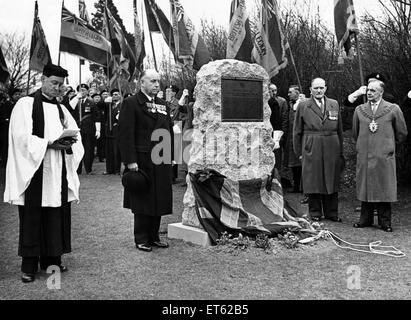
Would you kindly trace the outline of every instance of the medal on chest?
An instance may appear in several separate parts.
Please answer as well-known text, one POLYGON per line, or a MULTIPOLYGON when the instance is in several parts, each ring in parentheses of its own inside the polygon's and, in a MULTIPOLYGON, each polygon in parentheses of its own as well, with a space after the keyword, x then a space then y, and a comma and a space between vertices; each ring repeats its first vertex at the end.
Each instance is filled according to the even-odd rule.
POLYGON ((371 123, 369 125, 369 129, 371 133, 376 133, 378 131, 379 127, 378 123, 374 120, 376 119, 372 119, 371 123))

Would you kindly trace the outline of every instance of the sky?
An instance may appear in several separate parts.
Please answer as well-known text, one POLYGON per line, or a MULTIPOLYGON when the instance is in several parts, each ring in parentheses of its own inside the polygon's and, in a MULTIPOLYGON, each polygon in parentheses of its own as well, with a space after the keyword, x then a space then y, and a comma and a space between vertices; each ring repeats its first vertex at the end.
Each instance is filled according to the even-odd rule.
MULTIPOLYGON (((31 38, 34 10, 34 0, 0 0, 0 33, 18 32, 27 35, 27 41, 31 38)), ((228 26, 231 0, 180 0, 186 13, 198 28, 202 18, 213 20, 219 25, 228 26)), ((45 33, 52 57, 53 62, 57 63, 58 57, 60 30, 61 8, 62 0, 38 0, 39 10, 39 16, 45 33)), ((321 17, 330 28, 334 29, 333 15, 334 0, 279 0, 280 6, 293 7, 306 11, 315 11, 320 8, 321 17)), ((128 32, 133 32, 133 0, 113 0, 128 32)), ((68 54, 62 54, 60 63, 70 71, 69 83, 75 86, 78 82, 78 59, 68 54)), ((373 14, 377 14, 379 9, 378 0, 354 0, 354 4, 358 17, 367 11, 373 14)), ((64 0, 65 6, 74 13, 78 14, 78 0, 64 0)), ((160 51, 166 46, 160 34, 153 34, 155 47, 160 51)), ((169 0, 155 0, 169 18, 170 7, 169 0)), ((95 0, 85 0, 90 17, 95 10, 94 6, 95 0)), ((86 81, 90 76, 87 65, 82 68, 82 82, 86 81)), ((246 0, 248 9, 253 7, 258 0, 246 0)), ((151 49, 148 35, 146 38, 146 51, 151 55, 151 49)), ((138 0, 139 4, 144 0, 138 0)), ((0 37, 0 45, 2 40, 0 37)))

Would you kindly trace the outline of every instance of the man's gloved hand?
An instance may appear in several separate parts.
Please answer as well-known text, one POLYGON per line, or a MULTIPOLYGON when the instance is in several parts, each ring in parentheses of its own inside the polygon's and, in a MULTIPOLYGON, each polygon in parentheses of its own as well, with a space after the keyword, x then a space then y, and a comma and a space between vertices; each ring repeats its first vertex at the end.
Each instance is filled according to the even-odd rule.
POLYGON ((353 94, 354 97, 358 99, 360 97, 366 94, 367 90, 367 86, 364 86, 360 87, 357 91, 356 90, 353 94))
POLYGON ((101 136, 101 132, 100 131, 96 131, 96 135, 95 136, 96 140, 99 140, 101 136))

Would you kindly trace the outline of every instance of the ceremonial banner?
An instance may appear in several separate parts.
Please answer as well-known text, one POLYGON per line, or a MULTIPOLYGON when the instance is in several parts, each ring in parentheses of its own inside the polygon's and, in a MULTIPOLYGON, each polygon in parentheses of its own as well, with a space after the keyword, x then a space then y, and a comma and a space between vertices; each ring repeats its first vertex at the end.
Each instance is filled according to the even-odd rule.
POLYGON ((133 0, 134 16, 134 26, 135 32, 134 31, 135 44, 135 49, 136 63, 136 67, 139 72, 142 72, 144 68, 143 63, 146 53, 144 43, 144 32, 140 24, 137 9, 137 0, 133 0))
POLYGON ((41 72, 43 71, 44 66, 51 62, 51 58, 48 45, 46 39, 40 20, 38 16, 38 4, 36 0, 35 5, 35 10, 33 27, 32 34, 30 52, 30 58, 29 67, 31 70, 35 70, 41 72))
POLYGON ((144 0, 149 30, 151 32, 160 32, 162 35, 165 41, 169 47, 174 56, 175 60, 178 61, 178 58, 176 54, 176 48, 174 39, 173 34, 173 30, 172 26, 163 11, 157 5, 154 0, 144 0))
POLYGON ((335 31, 339 48, 340 55, 338 60, 339 64, 343 64, 345 58, 353 58, 353 52, 351 42, 353 36, 359 33, 353 2, 353 0, 334 0, 335 5, 334 10, 335 31))
MULTIPOLYGON (((108 24, 110 32, 110 40, 116 40, 120 48, 120 52, 112 52, 114 58, 120 58, 118 59, 120 69, 124 71, 127 75, 129 82, 134 74, 136 66, 136 59, 134 53, 129 44, 122 30, 120 25, 111 13, 108 7, 106 7, 106 12, 108 20, 108 24)), ((117 44, 114 45, 117 46, 117 44)))
POLYGON ((79 14, 80 18, 84 20, 87 24, 90 24, 90 21, 86 6, 84 0, 79 0, 79 14))
POLYGON ((226 55, 227 59, 235 59, 251 63, 252 61, 252 55, 253 45, 251 37, 251 32, 249 18, 246 7, 245 0, 232 0, 231 6, 230 17, 230 23, 227 41, 227 53, 226 55))
POLYGON ((261 0, 262 4, 260 12, 260 24, 255 37, 253 53, 252 53, 254 61, 266 69, 270 77, 273 77, 279 73, 279 71, 287 66, 288 62, 285 51, 284 42, 285 44, 284 37, 281 30, 280 18, 278 6, 276 0, 261 0))
POLYGON ((204 64, 206 64, 211 61, 211 57, 203 39, 195 29, 194 25, 189 17, 185 13, 184 9, 179 1, 180 0, 170 0, 172 16, 173 18, 173 31, 176 48, 176 54, 179 60, 182 60, 184 64, 189 66, 198 71, 204 64))
POLYGON ((111 47, 110 43, 107 39, 91 26, 87 24, 81 19, 78 18, 64 7, 63 6, 62 17, 60 47, 60 51, 76 55, 100 65, 107 66, 107 55, 111 55, 111 47))
POLYGON ((6 83, 10 76, 4 56, 2 51, 1 44, 0 47, 0 83, 6 83))

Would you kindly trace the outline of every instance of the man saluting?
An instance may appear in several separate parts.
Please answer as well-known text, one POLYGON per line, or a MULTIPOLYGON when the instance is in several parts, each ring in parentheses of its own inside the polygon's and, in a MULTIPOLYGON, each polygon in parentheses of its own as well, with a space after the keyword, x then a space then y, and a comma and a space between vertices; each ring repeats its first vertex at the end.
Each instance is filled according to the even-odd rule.
POLYGON ((368 103, 358 106, 354 112, 353 121, 353 137, 356 142, 357 158, 356 180, 357 196, 358 200, 362 201, 360 221, 353 226, 356 228, 362 228, 372 226, 374 219, 374 208, 378 212, 378 223, 385 232, 392 232, 391 219, 391 203, 397 201, 396 159, 395 160, 396 144, 405 141, 407 134, 407 129, 403 114, 398 105, 387 102, 383 98, 385 84, 381 81, 374 81, 368 84, 367 93, 368 103))
POLYGON ((64 83, 64 78, 68 76, 67 71, 61 67, 49 64, 45 67, 43 72, 41 89, 31 96, 22 98, 17 103, 10 118, 10 133, 9 157, 6 172, 6 186, 3 201, 18 206, 20 222, 19 249, 18 253, 22 258, 22 279, 24 283, 33 282, 40 262, 40 269, 45 270, 52 265, 60 266, 61 273, 68 270, 61 263, 61 255, 71 252, 71 202, 79 200, 79 180, 76 171, 84 153, 80 135, 75 133, 78 129, 75 121, 68 110, 57 102, 56 98, 60 93, 60 88, 64 83), (65 139, 59 139, 65 129, 74 129, 75 132, 65 139))

